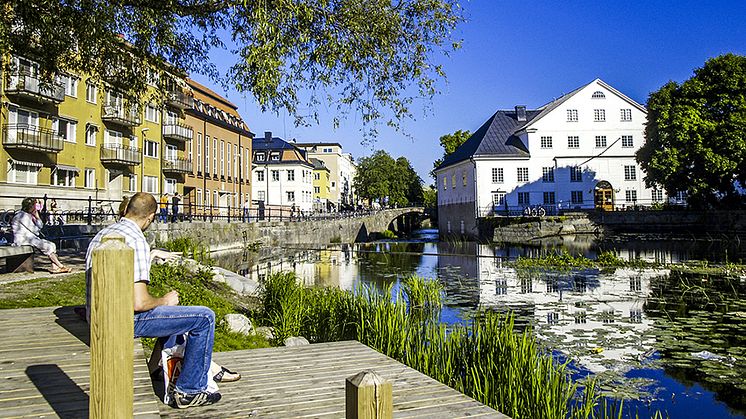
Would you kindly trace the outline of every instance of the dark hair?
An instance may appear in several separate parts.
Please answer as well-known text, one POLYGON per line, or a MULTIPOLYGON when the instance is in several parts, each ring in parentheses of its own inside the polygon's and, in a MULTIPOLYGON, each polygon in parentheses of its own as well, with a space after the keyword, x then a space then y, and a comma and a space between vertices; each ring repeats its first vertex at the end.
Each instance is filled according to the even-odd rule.
MULTIPOLYGON (((151 194, 143 192, 135 193, 124 206, 124 210, 123 214, 132 218, 142 219, 156 213, 158 205, 155 199, 151 194)), ((122 205, 120 205, 120 213, 122 213, 122 205)))
POLYGON ((31 212, 35 206, 37 202, 37 198, 28 197, 24 198, 21 205, 21 209, 26 212, 31 212))
POLYGON ((118 208, 118 216, 121 218, 125 216, 127 211, 130 200, 130 198, 124 195, 123 199, 118 208))

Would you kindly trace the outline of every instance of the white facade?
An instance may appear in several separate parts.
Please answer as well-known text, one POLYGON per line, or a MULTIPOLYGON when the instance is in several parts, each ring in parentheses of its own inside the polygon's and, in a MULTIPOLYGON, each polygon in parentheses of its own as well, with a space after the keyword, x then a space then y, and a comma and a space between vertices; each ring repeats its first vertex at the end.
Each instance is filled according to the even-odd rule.
POLYGON ((329 197, 329 201, 335 205, 337 210, 341 209, 341 205, 355 205, 356 201, 353 186, 353 180, 356 174, 356 167, 352 154, 343 152, 342 144, 336 143, 299 143, 294 145, 306 151, 308 159, 315 158, 323 161, 330 172, 329 197))
POLYGON ((252 197, 257 200, 263 200, 266 207, 282 206, 291 208, 295 204, 296 208, 304 212, 312 210, 313 193, 313 168, 306 163, 296 163, 294 164, 268 164, 264 165, 256 164, 252 166, 252 197))
MULTIPOLYGON (((635 154, 643 143, 646 112, 644 108, 598 79, 536 110, 497 111, 494 117, 501 120, 476 132, 471 145, 463 144, 474 149, 469 153, 460 153, 461 160, 442 166, 436 171, 438 186, 438 205, 448 216, 448 206, 466 202, 471 203, 475 217, 506 214, 519 215, 526 206, 541 204, 550 212, 571 209, 592 209, 600 203, 595 198, 598 188, 602 186, 614 194, 605 198, 607 209, 622 209, 628 206, 652 204, 663 200, 663 193, 645 188, 642 171, 635 160, 635 154), (510 117, 515 128, 505 126, 511 122, 510 117)), ((467 217, 462 208, 458 217, 467 217)))

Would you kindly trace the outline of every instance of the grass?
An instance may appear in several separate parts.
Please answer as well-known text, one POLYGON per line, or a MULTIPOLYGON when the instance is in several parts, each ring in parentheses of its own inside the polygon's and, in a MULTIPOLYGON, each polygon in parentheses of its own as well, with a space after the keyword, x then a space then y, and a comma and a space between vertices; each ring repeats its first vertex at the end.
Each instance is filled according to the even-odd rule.
POLYGON ((0 291, 0 309, 8 309, 42 307, 49 307, 79 305, 85 305, 85 273, 76 273, 71 275, 60 277, 55 276, 11 283, 3 285, 0 291))
POLYGON ((571 380, 564 364, 559 364, 548 354, 541 350, 530 330, 516 332, 512 315, 502 315, 491 311, 480 312, 468 326, 458 325, 448 328, 437 321, 440 312, 442 285, 432 280, 412 276, 402 282, 401 292, 392 297, 391 286, 381 293, 364 287, 352 292, 331 288, 307 288, 301 285, 293 273, 277 273, 269 276, 263 283, 263 312, 261 320, 273 326, 279 342, 288 336, 302 335, 312 342, 324 342, 355 339, 476 399, 512 417, 545 418, 575 418, 610 417, 609 412, 622 410, 601 398, 592 379, 582 388, 571 380))

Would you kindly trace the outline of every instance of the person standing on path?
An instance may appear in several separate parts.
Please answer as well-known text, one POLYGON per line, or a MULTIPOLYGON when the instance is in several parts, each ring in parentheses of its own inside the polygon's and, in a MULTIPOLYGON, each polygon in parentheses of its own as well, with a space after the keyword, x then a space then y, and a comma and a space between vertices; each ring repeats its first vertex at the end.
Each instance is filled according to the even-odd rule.
POLYGON ((175 192, 175 193, 172 199, 172 222, 177 222, 177 221, 179 210, 180 197, 178 192, 175 192))
POLYGON ((159 217, 159 221, 165 223, 167 222, 168 212, 168 194, 162 194, 159 201, 159 208, 160 212, 159 217))

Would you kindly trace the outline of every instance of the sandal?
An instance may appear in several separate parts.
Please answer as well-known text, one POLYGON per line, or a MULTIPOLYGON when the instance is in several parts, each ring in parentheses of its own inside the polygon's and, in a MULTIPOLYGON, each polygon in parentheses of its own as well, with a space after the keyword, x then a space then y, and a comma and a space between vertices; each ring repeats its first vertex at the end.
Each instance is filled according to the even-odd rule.
POLYGON ((48 271, 52 274, 68 273, 72 271, 72 269, 68 267, 63 267, 61 268, 55 269, 51 269, 48 271))
POLYGON ((221 366, 221 369, 213 378, 215 382, 223 383, 228 382, 234 382, 240 380, 241 376, 240 373, 235 372, 231 371, 226 368, 221 366))

